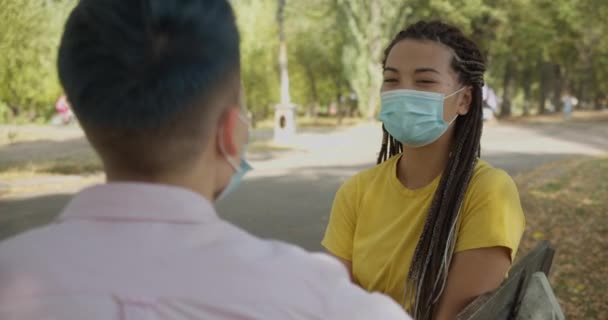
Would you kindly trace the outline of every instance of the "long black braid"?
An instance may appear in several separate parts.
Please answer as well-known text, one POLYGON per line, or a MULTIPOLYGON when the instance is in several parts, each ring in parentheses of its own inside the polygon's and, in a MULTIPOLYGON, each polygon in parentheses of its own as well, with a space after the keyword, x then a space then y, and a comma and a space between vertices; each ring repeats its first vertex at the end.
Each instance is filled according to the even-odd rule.
MULTIPOLYGON (((457 232, 456 228, 462 202, 479 156, 482 127, 482 90, 485 65, 482 55, 475 43, 469 39, 457 28, 438 21, 425 22, 421 21, 398 33, 385 51, 384 66, 389 52, 396 43, 405 39, 414 39, 436 41, 450 48, 454 55, 452 66, 458 74, 462 85, 472 87, 472 100, 469 111, 466 115, 458 117, 455 124, 454 139, 451 144, 450 157, 433 198, 423 230, 415 251, 408 274, 402 303, 412 310, 408 310, 416 320, 424 320, 431 319, 436 305, 442 293, 447 280, 447 276, 456 243, 457 232)), ((403 146, 383 128, 383 140, 377 163, 385 161, 389 158, 402 152, 403 146)))

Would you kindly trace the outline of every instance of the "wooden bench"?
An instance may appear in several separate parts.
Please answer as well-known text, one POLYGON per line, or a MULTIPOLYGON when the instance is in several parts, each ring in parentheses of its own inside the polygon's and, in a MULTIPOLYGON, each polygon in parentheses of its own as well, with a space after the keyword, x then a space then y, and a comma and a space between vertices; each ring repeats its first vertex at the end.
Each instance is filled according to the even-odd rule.
POLYGON ((535 273, 541 272, 548 276, 551 267, 555 251, 545 240, 513 266, 509 272, 509 276, 501 286, 493 292, 480 296, 475 300, 461 312, 457 319, 460 320, 484 320, 489 319, 498 320, 517 319, 517 318, 524 294, 530 280, 535 273))

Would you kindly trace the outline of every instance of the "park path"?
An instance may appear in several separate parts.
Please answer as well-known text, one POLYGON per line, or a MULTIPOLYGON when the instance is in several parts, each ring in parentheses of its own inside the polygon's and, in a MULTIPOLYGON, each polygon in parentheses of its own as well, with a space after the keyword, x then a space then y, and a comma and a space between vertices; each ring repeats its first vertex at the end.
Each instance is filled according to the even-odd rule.
MULTIPOLYGON (((354 127, 334 130, 325 129, 307 130, 298 135, 293 142, 295 149, 286 153, 258 152, 249 155, 255 170, 248 174, 241 187, 217 206, 221 216, 259 236, 279 239, 298 244, 310 250, 320 250, 319 242, 324 230, 335 191, 349 177, 360 171, 373 165, 380 145, 381 133, 379 123, 369 123, 354 127)), ((605 155, 608 151, 608 126, 606 122, 574 122, 570 123, 528 124, 495 124, 486 126, 482 141, 482 158, 514 175, 522 173, 551 162, 574 157, 605 155)), ((41 224, 52 218, 67 202, 74 191, 82 186, 74 183, 71 188, 49 194, 17 199, 0 199, 0 235, 24 228, 24 224, 41 224)), ((257 136, 268 136, 268 131, 258 131, 257 136)), ((98 182, 102 177, 97 177, 85 183, 98 182)))
MULTIPOLYGON (((254 163, 255 170, 247 178, 242 187, 218 206, 219 212, 227 219, 257 235, 294 242, 310 250, 320 250, 319 242, 326 226, 334 194, 338 187, 349 177, 364 169, 374 165, 375 157, 380 147, 381 131, 379 124, 371 124, 329 134, 311 135, 300 138, 301 149, 312 151, 298 153, 268 161, 254 163)), ((513 176, 527 172, 545 164, 575 157, 601 156, 608 154, 608 122, 585 122, 583 123, 524 124, 490 125, 486 126, 482 140, 482 158, 503 169, 513 176)))

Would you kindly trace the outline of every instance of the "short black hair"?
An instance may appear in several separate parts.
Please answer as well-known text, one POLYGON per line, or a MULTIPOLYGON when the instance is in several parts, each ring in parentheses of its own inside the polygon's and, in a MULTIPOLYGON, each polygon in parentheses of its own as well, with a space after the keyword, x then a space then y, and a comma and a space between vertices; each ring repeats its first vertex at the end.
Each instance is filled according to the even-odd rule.
MULTIPOLYGON (((167 164, 168 158, 147 165, 143 163, 156 153, 162 158, 168 150, 153 150, 173 145, 186 145, 175 140, 191 139, 203 132, 210 118, 218 113, 212 102, 219 92, 226 92, 228 88, 234 97, 234 103, 238 103, 240 63, 239 37, 233 12, 228 0, 81 0, 71 14, 66 24, 59 51, 58 60, 59 77, 77 117, 90 140, 102 156, 113 153, 128 165, 142 169, 156 170, 159 163, 167 164)), ((192 153, 196 149, 182 148, 176 153, 192 153)), ((183 160, 184 154, 173 154, 183 160)))

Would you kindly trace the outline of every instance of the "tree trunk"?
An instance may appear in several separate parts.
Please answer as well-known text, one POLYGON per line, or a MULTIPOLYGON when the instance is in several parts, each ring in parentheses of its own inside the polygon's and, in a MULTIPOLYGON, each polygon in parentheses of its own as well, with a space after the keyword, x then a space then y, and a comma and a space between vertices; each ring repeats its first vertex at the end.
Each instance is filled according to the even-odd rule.
MULTIPOLYGON (((579 102, 582 101, 583 93, 583 86, 582 81, 577 81, 575 85, 573 85, 574 93, 575 97, 580 100, 579 101, 579 102)), ((578 109, 582 109, 582 103, 578 103, 575 108, 578 109)))
POLYGON ((342 109, 342 104, 341 100, 342 94, 342 84, 341 79, 337 78, 336 79, 336 84, 335 82, 336 90, 336 106, 337 110, 336 111, 337 121, 337 125, 341 125, 343 120, 342 109))
MULTIPOLYGON (((596 68, 595 68, 591 65, 590 65, 588 70, 589 80, 589 88, 591 92, 589 99, 593 99, 594 109, 598 110, 600 109, 598 101, 600 94, 598 83, 596 68)), ((582 103, 581 99, 579 99, 579 103, 582 103)), ((592 59, 594 58, 593 56, 592 59)))
POLYGON ((552 64, 553 82, 553 95, 552 102, 555 108, 555 112, 562 112, 562 102, 561 100, 563 88, 563 80, 561 68, 559 64, 552 64))
POLYGON ((540 65, 540 87, 539 106, 538 113, 541 114, 545 114, 547 111, 546 106, 546 102, 548 94, 547 64, 545 62, 541 62, 540 65))
POLYGON ((515 73, 514 66, 514 62, 512 58, 509 58, 505 66, 505 71, 503 79, 503 99, 500 116, 503 117, 507 117, 511 116, 512 112, 512 100, 511 102, 512 96, 512 87, 511 83, 515 73))
POLYGON ((530 68, 525 68, 522 81, 523 85, 524 96, 523 115, 525 116, 529 116, 530 114, 530 108, 532 101, 532 72, 530 68))
POLYGON ((546 104, 547 94, 546 89, 543 85, 543 83, 541 83, 541 87, 539 101, 539 107, 538 114, 545 114, 547 113, 546 104))
POLYGON ((310 88, 313 100, 312 104, 309 104, 308 112, 308 116, 316 119, 316 115, 319 103, 319 97, 316 79, 314 72, 309 64, 306 64, 305 69, 306 76, 310 85, 310 88))
POLYGON ((348 100, 348 117, 351 118, 355 117, 355 113, 357 108, 356 101, 354 98, 351 89, 351 93, 348 100))
POLYGON ((369 120, 375 119, 375 117, 378 105, 377 100, 378 94, 382 80, 382 70, 381 66, 378 62, 381 58, 383 50, 382 35, 382 31, 381 27, 382 21, 381 9, 379 1, 370 1, 370 22, 368 31, 370 35, 369 38, 368 48, 371 59, 368 63, 367 69, 369 81, 367 104, 367 116, 369 120))
MULTIPOLYGON (((13 118, 17 118, 21 113, 21 108, 20 103, 18 99, 19 96, 16 90, 12 85, 10 81, 9 80, 8 86, 12 101, 6 101, 9 109, 10 109, 13 118)), ((11 73, 9 67, 9 75, 8 79, 11 79, 12 75, 12 71, 11 73)))
POLYGON ((598 93, 600 92, 596 93, 596 96, 594 100, 594 109, 597 110, 602 110, 602 97, 600 93, 598 93))
POLYGON ((342 125, 344 116, 343 111, 343 106, 339 99, 338 101, 337 104, 337 125, 342 125))
POLYGON ((20 114, 20 107, 18 105, 10 104, 9 102, 8 107, 12 114, 12 118, 17 118, 20 114))

